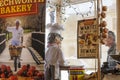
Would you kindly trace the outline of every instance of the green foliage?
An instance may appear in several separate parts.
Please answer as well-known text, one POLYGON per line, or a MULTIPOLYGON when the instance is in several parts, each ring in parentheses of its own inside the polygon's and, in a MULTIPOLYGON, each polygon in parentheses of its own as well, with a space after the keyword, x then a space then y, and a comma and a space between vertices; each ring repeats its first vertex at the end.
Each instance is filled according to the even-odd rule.
POLYGON ((24 29, 24 33, 29 33, 33 31, 30 29, 24 29))
POLYGON ((6 39, 9 40, 12 38, 12 33, 10 32, 6 34, 6 39))

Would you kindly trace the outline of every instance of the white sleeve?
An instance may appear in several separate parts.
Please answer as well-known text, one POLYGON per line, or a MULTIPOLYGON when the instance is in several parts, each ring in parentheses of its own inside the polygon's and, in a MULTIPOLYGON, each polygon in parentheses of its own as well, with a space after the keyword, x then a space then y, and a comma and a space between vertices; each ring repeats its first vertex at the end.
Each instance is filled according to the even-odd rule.
POLYGON ((7 30, 9 32, 13 32, 14 27, 7 27, 6 31, 7 30))
POLYGON ((64 65, 65 61, 63 53, 61 49, 59 48, 58 56, 59 54, 58 59, 58 61, 61 66, 64 65))

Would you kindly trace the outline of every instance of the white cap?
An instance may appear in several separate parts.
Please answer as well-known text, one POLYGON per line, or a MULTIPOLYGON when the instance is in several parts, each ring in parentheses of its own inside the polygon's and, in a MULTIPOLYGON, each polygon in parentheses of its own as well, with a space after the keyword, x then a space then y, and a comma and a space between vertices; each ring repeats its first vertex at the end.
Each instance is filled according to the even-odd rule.
POLYGON ((50 23, 46 25, 48 26, 47 27, 50 31, 50 33, 56 33, 60 34, 62 30, 63 32, 64 29, 63 25, 61 25, 57 23, 52 23, 54 24, 50 23))
POLYGON ((17 23, 21 24, 21 22, 18 18, 17 20, 16 18, 15 23, 17 23))

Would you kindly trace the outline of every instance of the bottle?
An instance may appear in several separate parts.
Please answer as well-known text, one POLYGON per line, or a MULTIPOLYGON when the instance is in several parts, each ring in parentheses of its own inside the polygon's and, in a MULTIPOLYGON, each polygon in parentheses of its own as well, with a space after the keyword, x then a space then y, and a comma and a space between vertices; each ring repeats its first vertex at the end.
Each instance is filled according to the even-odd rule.
POLYGON ((75 80, 78 80, 78 78, 76 74, 75 76, 75 80))

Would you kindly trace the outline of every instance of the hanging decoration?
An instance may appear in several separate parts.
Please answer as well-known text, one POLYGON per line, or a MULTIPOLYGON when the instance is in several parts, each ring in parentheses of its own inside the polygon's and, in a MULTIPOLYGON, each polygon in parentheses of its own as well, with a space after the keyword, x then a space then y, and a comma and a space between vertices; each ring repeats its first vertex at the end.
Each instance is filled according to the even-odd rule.
POLYGON ((108 30, 106 27, 107 26, 107 22, 104 20, 106 17, 107 6, 103 6, 102 4, 102 6, 101 10, 102 8, 101 13, 99 17, 100 19, 100 26, 99 24, 100 28, 100 40, 101 44, 105 44, 105 39, 107 38, 107 34, 108 30))
MULTIPOLYGON (((91 15, 91 11, 92 9, 94 4, 94 0, 89 0, 90 4, 91 3, 89 7, 88 6, 89 10, 85 12, 81 12, 79 7, 76 7, 72 6, 71 1, 69 0, 63 0, 62 5, 61 12, 62 14, 60 15, 65 15, 65 12, 66 8, 64 7, 68 6, 71 10, 72 8, 76 15, 79 15, 84 18, 85 16, 89 16, 90 13, 91 15)), ((62 18, 62 20, 64 21, 68 18, 66 17, 62 18)))
POLYGON ((92 11, 91 11, 94 5, 94 0, 88 0, 90 1, 87 1, 91 3, 89 7, 87 8, 89 8, 88 11, 84 12, 81 12, 79 7, 76 7, 72 6, 71 1, 72 0, 64 0, 60 1, 63 2, 61 4, 59 3, 52 2, 49 0, 48 2, 47 0, 47 5, 52 6, 50 5, 57 7, 61 7, 61 13, 60 11, 61 17, 60 15, 61 20, 65 22, 67 18, 68 17, 63 16, 67 13, 65 13, 66 9, 66 7, 69 7, 69 9, 73 9, 73 10, 77 16, 78 15, 79 15, 84 18, 85 16, 89 16, 89 13, 90 15, 92 11))

